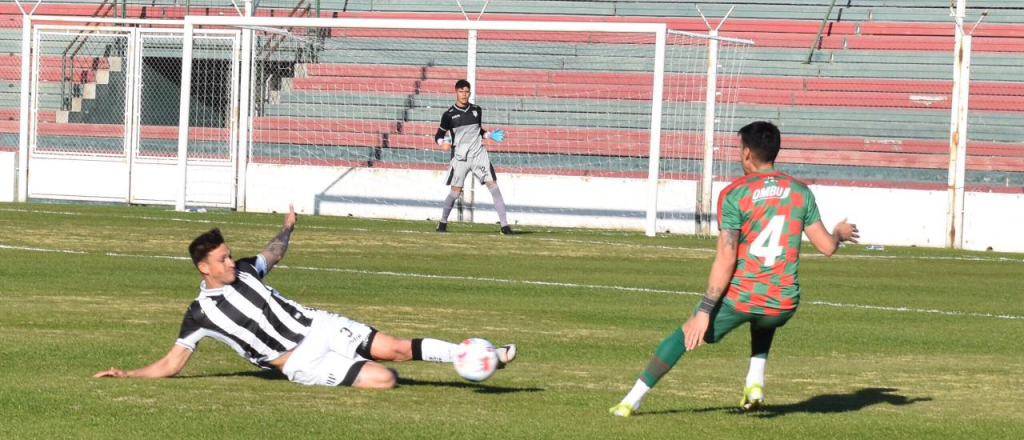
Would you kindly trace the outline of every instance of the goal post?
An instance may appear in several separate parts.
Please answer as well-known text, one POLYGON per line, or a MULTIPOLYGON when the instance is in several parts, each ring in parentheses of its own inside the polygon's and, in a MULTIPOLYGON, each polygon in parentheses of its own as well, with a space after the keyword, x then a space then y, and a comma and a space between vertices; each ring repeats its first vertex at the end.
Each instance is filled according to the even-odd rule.
POLYGON ((27 178, 28 174, 27 170, 29 142, 28 143, 30 104, 30 84, 31 62, 32 20, 26 16, 23 20, 21 61, 22 59, 21 72, 20 106, 19 135, 18 174, 17 178, 18 194, 17 200, 22 203, 28 201, 27 178))
POLYGON ((193 59, 193 41, 195 37, 194 27, 192 23, 186 21, 183 28, 183 34, 182 47, 183 53, 181 65, 182 79, 180 88, 179 119, 177 158, 178 195, 175 205, 176 211, 184 211, 186 207, 187 181, 187 166, 189 131, 190 124, 189 119, 191 100, 191 95, 193 59))
POLYGON ((667 27, 661 26, 656 33, 654 72, 654 79, 652 103, 650 155, 648 177, 648 209, 646 218, 645 231, 647 236, 655 236, 657 231, 658 201, 658 189, 660 174, 661 142, 662 109, 663 99, 665 64, 666 37, 667 27))
MULTIPOLYGON (((180 113, 188 115, 193 74, 192 36, 203 29, 234 29, 252 33, 251 63, 242 67, 242 89, 248 88, 249 123, 241 123, 239 141, 239 178, 239 205, 256 211, 271 209, 263 199, 268 192, 311 200, 314 213, 353 214, 348 205, 366 204, 356 215, 405 218, 437 218, 448 157, 432 140, 442 113, 454 100, 454 79, 472 77, 474 95, 484 114, 484 129, 503 128, 511 134, 502 145, 484 141, 499 174, 514 182, 502 188, 515 219, 537 224, 643 229, 649 236, 669 228, 657 222, 668 221, 673 231, 699 232, 697 198, 707 149, 720 150, 721 132, 704 124, 719 122, 723 107, 705 104, 723 94, 707 76, 708 36, 669 34, 665 23, 483 21, 191 16, 184 27, 180 113), (659 207, 668 192, 686 200, 669 202, 671 213, 659 207), (580 222, 575 217, 607 217, 607 222, 580 222), (296 177, 306 182, 304 188, 288 187, 296 177), (274 168, 273 185, 265 181, 268 168, 274 168), (246 160, 257 172, 246 173, 246 160)), ((474 197, 469 184, 457 211, 478 222, 492 219, 486 197, 474 197), (473 209, 485 215, 475 219, 473 209)), ((180 117, 179 158, 188 150, 188 118, 180 117)), ((177 185, 184 187, 189 165, 181 162, 177 185)))

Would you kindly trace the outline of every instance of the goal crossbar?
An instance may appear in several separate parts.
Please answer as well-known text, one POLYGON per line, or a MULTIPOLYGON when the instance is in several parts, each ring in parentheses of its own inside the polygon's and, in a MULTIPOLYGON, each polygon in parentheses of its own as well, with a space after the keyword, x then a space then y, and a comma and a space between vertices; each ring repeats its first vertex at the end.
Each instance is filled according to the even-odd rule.
POLYGON ((718 35, 703 34, 679 30, 669 29, 666 33, 673 35, 683 35, 694 38, 727 42, 744 45, 753 45, 755 44, 754 40, 725 37, 718 35))
POLYGON ((454 20, 379 19, 324 18, 306 17, 230 17, 208 16, 187 16, 184 21, 185 26, 233 26, 237 27, 252 26, 279 27, 333 27, 356 28, 475 30, 512 31, 604 32, 613 33, 652 33, 667 32, 667 25, 663 23, 622 23, 588 22, 536 21, 476 21, 454 20))

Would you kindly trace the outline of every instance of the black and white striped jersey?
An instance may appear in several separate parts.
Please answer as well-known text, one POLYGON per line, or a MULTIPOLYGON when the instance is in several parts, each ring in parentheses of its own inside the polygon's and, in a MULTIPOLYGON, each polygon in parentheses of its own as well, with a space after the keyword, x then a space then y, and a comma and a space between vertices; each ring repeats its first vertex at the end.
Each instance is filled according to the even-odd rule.
POLYGON ((482 136, 486 133, 482 128, 482 109, 474 104, 470 104, 465 108, 461 108, 455 105, 451 106, 443 115, 435 137, 435 141, 442 139, 448 131, 452 133, 452 154, 454 159, 462 161, 475 157, 484 151, 482 136))
POLYGON ((200 286, 200 293, 197 299, 191 303, 185 314, 176 343, 193 352, 201 339, 209 337, 226 344, 251 363, 262 368, 269 368, 269 362, 296 347, 309 331, 315 311, 283 297, 274 289, 261 281, 267 272, 265 259, 262 255, 236 260, 236 281, 217 289, 207 289, 204 280, 200 286))

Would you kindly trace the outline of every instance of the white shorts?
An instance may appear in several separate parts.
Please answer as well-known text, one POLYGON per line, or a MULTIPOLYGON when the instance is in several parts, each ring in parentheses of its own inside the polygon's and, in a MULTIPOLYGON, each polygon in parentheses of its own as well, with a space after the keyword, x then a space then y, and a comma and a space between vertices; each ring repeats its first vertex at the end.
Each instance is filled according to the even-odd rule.
POLYGON ((333 313, 320 311, 313 320, 309 333, 292 352, 282 371, 290 381, 306 385, 336 386, 340 385, 351 386, 366 362, 370 360, 370 348, 377 330, 370 326, 333 313))
POLYGON ((467 174, 472 173, 482 185, 490 181, 496 181, 496 174, 486 151, 484 151, 474 157, 463 161, 453 158, 450 163, 448 177, 446 183, 447 186, 464 187, 465 185, 467 174))

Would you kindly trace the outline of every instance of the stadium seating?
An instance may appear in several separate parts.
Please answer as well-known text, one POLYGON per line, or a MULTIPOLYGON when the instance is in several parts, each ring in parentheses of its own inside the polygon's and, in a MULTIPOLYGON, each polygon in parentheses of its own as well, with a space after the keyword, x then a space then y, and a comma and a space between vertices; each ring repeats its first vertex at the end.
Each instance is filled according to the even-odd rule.
MULTIPOLYGON (((757 0, 676 2, 672 1, 541 1, 507 0, 488 4, 486 18, 550 20, 564 14, 587 20, 668 22, 673 29, 705 31, 693 2, 711 17, 721 17, 731 4, 737 6, 722 30, 724 35, 756 40, 739 83, 736 125, 757 118, 778 122, 787 136, 786 150, 779 160, 804 175, 836 180, 836 170, 850 182, 944 184, 948 157, 949 110, 952 73, 952 28, 947 4, 921 0, 898 1, 854 0, 835 7, 809 64, 805 63, 830 0, 757 0)), ((449 41, 422 49, 426 37, 367 30, 334 30, 331 35, 346 52, 341 59, 326 53, 315 63, 298 64, 294 78, 285 78, 257 119, 254 152, 296 161, 334 163, 398 160, 443 163, 443 154, 407 155, 400 151, 430 147, 440 108, 449 105, 452 80, 462 75, 465 43, 461 32, 452 32, 449 41), (332 92, 352 95, 346 105, 325 105, 313 115, 295 110, 303 102, 333 103, 332 92), (316 140, 290 133, 298 126, 316 127, 316 140)), ((509 141, 493 148, 502 165, 548 170, 571 165, 554 153, 571 154, 572 139, 555 140, 567 133, 599 140, 586 148, 586 155, 613 157, 624 154, 621 140, 643 135, 647 87, 620 84, 645 84, 650 67, 633 55, 631 46, 612 41, 582 47, 568 34, 481 32, 477 93, 491 123, 508 127, 509 141), (600 80, 616 87, 572 76, 571 70, 612 70, 600 80), (557 110, 560 127, 530 115, 557 110), (595 114, 616 112, 616 127, 595 114), (573 56, 580 50, 592 50, 583 62, 573 56), (529 41, 530 53, 522 53, 523 40, 529 41), (622 103, 623 98, 637 100, 637 106, 622 103)), ((983 8, 994 9, 975 33, 970 104, 968 178, 980 184, 1003 174, 1006 182, 1024 182, 1024 127, 1017 121, 1024 106, 1024 7, 1011 0, 971 0, 970 20, 983 8)), ((413 0, 321 0, 321 17, 463 18, 449 3, 413 0)), ((10 133, 16 118, 18 75, 0 67, 0 124, 0 133, 10 133)), ((0 5, 0 54, 9 66, 16 64, 20 25, 10 5, 0 5)), ((173 0, 129 1, 128 16, 174 18, 184 16, 185 9, 173 0)), ((44 4, 37 13, 89 16, 107 12, 98 1, 63 0, 58 4, 44 4)), ((296 15, 296 3, 305 15, 312 13, 308 2, 275 0, 262 2, 258 15, 296 15)), ((98 80, 103 60, 81 64, 75 63, 82 87, 98 80)), ((192 14, 234 14, 230 4, 209 0, 189 9, 192 14)), ((56 120, 63 120, 56 88, 46 86, 41 97, 56 120)), ((666 142, 665 160, 700 160, 666 142)), ((700 72, 670 70, 668 83, 700 72)), ((675 131, 672 120, 665 120, 666 136, 697 136, 675 131)), ((485 1, 462 1, 470 14, 479 11, 485 1)), ((143 134, 158 140, 174 135, 150 128, 143 134)), ((567 169, 567 174, 602 171, 567 169)), ((0 149, 11 136, 0 135, 0 149)), ((725 81, 720 88, 737 86, 725 81)))

